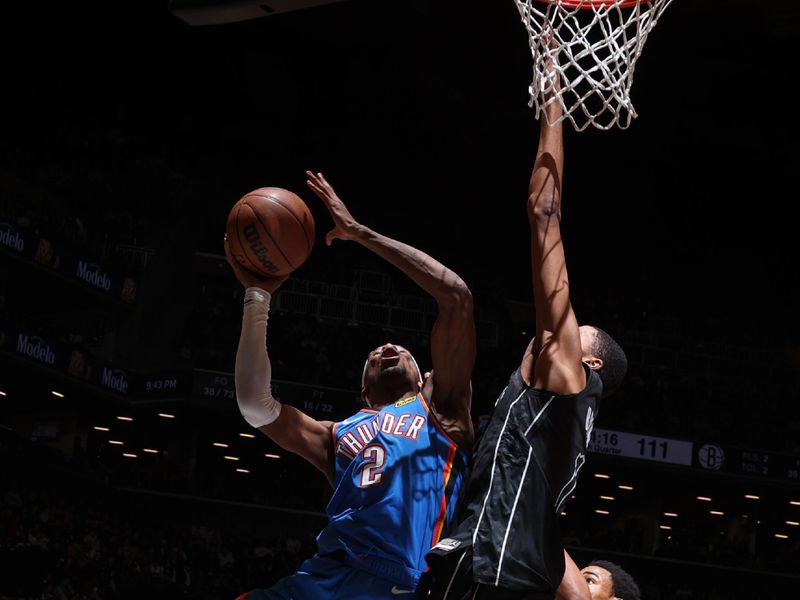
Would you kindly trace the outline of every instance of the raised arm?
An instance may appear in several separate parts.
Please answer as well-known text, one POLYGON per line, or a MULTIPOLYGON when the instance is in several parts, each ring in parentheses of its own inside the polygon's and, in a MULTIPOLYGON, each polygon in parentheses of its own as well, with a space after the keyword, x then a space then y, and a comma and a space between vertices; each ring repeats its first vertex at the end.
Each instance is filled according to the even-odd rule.
POLYGON ((235 274, 246 290, 241 332, 235 358, 235 382, 237 402, 241 413, 248 423, 262 432, 283 448, 303 457, 323 473, 332 486, 334 482, 333 445, 331 433, 332 423, 317 421, 290 405, 283 405, 271 394, 271 365, 267 349, 267 323, 271 296, 286 278, 259 278, 240 267, 232 257, 225 239, 226 257, 235 274))
POLYGON ((583 575, 578 567, 566 550, 564 551, 565 561, 565 572, 560 585, 556 591, 555 600, 591 600, 591 593, 588 585, 583 575))
POLYGON ((362 245, 398 268, 435 299, 438 309, 430 340, 434 384, 431 400, 435 412, 444 427, 458 443, 470 446, 473 438, 471 415, 471 376, 476 356, 476 338, 472 295, 467 285, 458 275, 425 253, 411 246, 380 234, 356 221, 322 174, 307 171, 308 185, 325 204, 333 218, 334 228, 326 234, 326 242, 329 246, 334 239, 351 240, 362 245))
POLYGON ((535 306, 536 336, 526 352, 522 365, 523 378, 531 385, 559 394, 576 393, 584 387, 585 383, 579 327, 571 305, 565 254, 560 230, 562 185, 564 158, 562 123, 548 126, 561 116, 561 107, 556 101, 546 107, 548 119, 540 118, 539 144, 530 180, 527 210, 531 235, 532 280, 535 306))

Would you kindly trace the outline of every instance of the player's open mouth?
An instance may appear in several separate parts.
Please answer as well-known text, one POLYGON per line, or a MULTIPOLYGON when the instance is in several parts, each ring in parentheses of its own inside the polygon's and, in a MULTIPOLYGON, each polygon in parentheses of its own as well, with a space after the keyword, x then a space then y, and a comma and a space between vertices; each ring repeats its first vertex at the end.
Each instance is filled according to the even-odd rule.
POLYGON ((400 360, 400 356, 398 352, 393 348, 385 348, 381 354, 381 369, 384 370, 391 367, 396 366, 400 360))

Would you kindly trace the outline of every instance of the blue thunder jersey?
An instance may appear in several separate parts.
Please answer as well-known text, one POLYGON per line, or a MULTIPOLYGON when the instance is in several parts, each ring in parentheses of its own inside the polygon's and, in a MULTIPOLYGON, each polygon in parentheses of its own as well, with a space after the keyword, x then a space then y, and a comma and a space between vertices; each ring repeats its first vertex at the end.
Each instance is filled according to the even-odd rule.
POLYGON ((415 586, 426 565, 425 554, 437 542, 454 515, 457 499, 468 464, 468 455, 449 438, 431 412, 423 393, 376 410, 366 409, 334 425, 332 433, 335 450, 335 489, 327 507, 329 523, 318 536, 318 554, 323 555, 344 550, 350 564, 409 587, 415 586))

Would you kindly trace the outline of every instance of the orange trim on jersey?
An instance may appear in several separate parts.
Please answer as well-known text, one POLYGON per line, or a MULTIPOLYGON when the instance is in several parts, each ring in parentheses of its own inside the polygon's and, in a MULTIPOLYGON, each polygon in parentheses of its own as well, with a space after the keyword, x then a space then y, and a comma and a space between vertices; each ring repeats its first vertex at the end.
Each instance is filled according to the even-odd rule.
POLYGON ((438 542, 442 532, 446 518, 447 508, 447 496, 446 492, 450 477, 452 472, 453 464, 458 448, 455 444, 451 444, 443 471, 443 478, 444 482, 443 489, 443 494, 438 517, 435 523, 431 547, 435 546, 438 542))
POLYGON ((445 430, 440 423, 437 416, 430 408, 427 401, 421 391, 418 396, 423 407, 430 417, 435 426, 445 437, 451 444, 459 448, 460 447, 445 430))

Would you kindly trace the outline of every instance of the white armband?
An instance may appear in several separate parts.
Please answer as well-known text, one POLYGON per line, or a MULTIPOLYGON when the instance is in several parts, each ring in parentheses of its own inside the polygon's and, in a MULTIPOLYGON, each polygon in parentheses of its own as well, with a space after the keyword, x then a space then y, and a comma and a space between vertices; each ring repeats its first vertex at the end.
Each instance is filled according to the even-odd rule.
POLYGON ((241 413, 247 423, 256 428, 272 423, 277 419, 281 411, 281 403, 271 395, 271 366, 266 347, 266 328, 271 296, 269 292, 260 288, 250 287, 245 291, 241 337, 237 351, 235 377, 237 402, 241 413))

